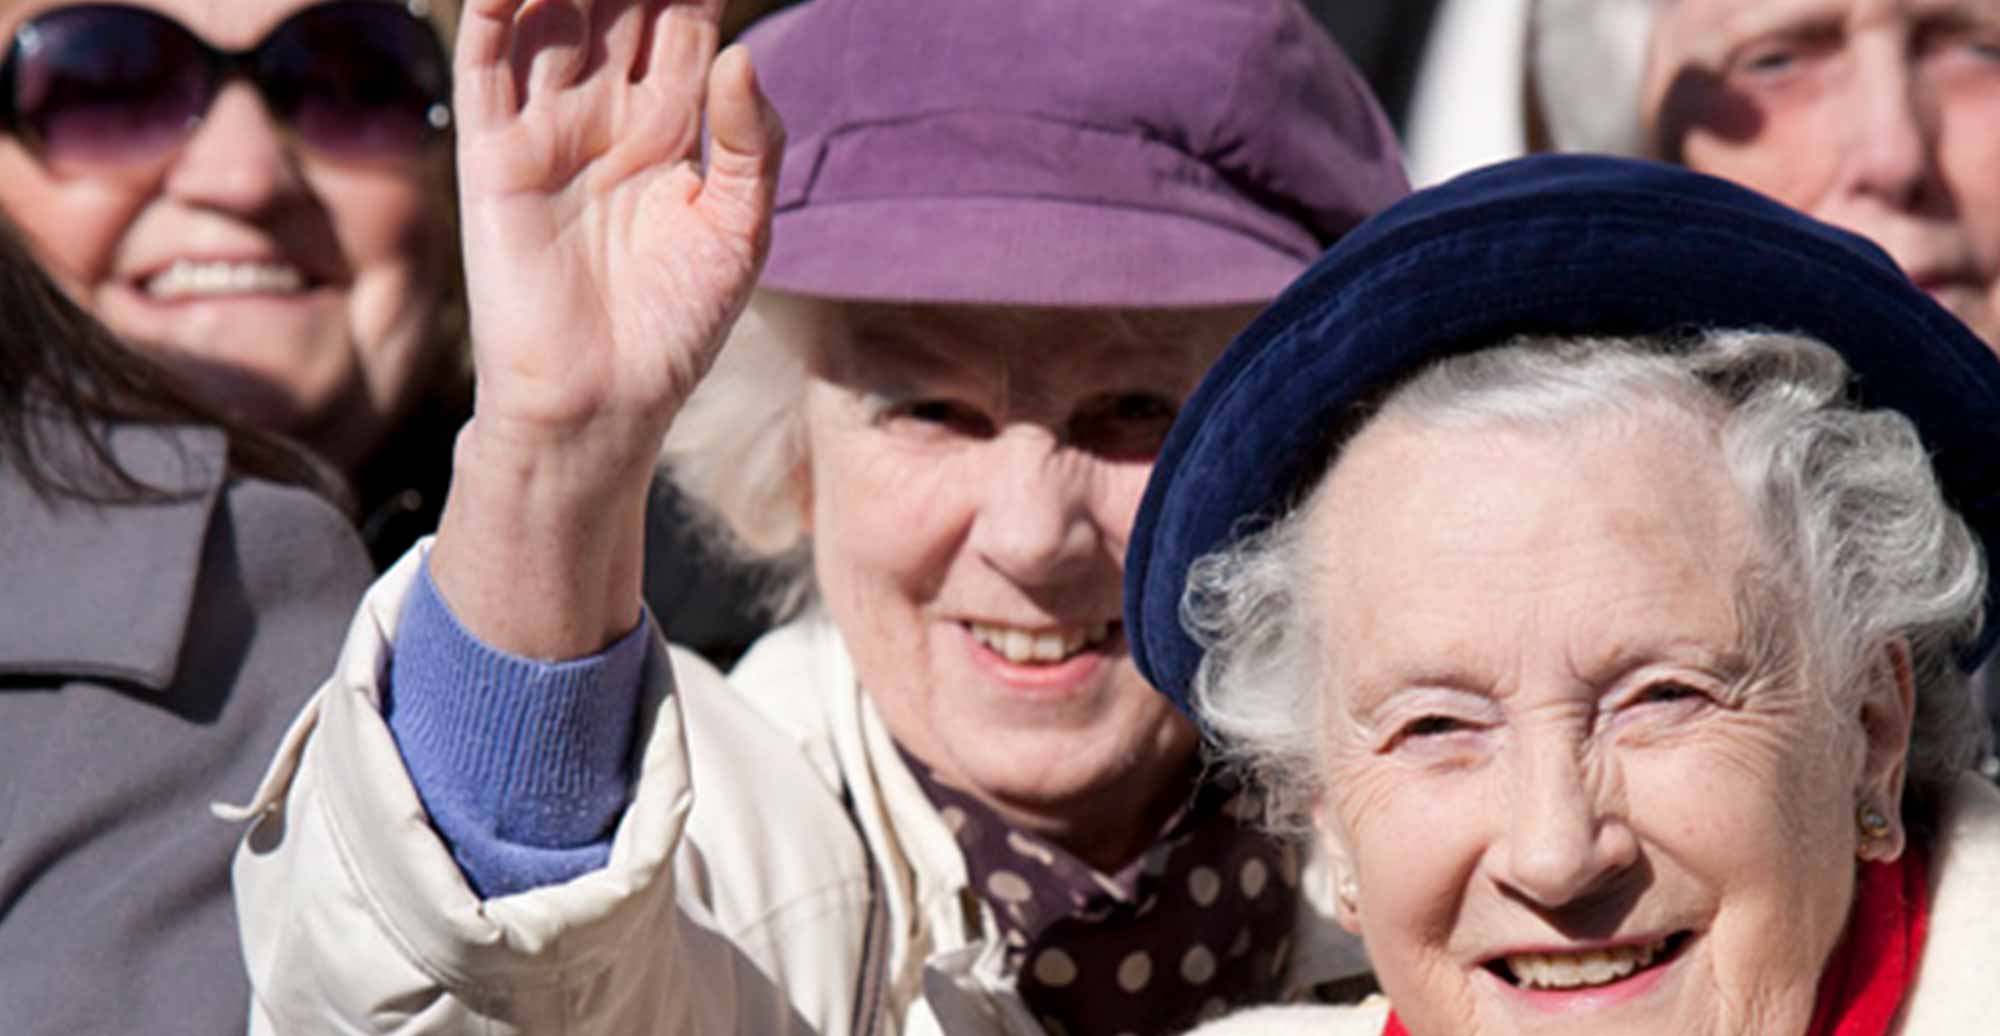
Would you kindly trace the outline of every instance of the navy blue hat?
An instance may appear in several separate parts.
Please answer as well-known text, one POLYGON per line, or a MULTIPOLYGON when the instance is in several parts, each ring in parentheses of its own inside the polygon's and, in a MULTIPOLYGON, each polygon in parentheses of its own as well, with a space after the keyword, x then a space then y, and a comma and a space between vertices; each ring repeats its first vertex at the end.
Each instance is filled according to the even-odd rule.
MULTIPOLYGON (((1228 544, 1246 519, 1276 518, 1323 463, 1327 437, 1352 404, 1440 355, 1494 345, 1521 333, 1634 335, 1706 328, 1756 328, 1803 333, 1834 346, 1855 372, 1860 403, 1899 410, 1915 421, 1949 500, 1984 542, 2000 544, 2000 362, 1974 334, 1914 286, 1879 248, 1729 182, 1660 164, 1593 156, 1551 154, 1495 165, 1411 196, 1359 226, 1322 257, 1230 346, 1185 406, 1158 457, 1136 522, 1126 564, 1126 630, 1139 670, 1184 711, 1202 651, 1179 624, 1179 604, 1191 562, 1228 544)), ((1984 656, 1997 625, 1989 621, 1968 664, 1984 656)))

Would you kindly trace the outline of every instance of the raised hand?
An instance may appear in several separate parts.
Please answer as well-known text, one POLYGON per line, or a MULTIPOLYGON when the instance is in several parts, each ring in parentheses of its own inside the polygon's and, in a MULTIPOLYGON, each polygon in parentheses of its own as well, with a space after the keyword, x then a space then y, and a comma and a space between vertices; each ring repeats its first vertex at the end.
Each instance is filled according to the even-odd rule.
POLYGON ((628 627, 637 613, 644 496, 658 442, 745 303, 766 247, 781 134, 740 47, 716 57, 718 0, 469 0, 461 26, 455 63, 461 202, 477 386, 475 418, 461 438, 450 500, 432 562, 433 577, 469 629, 499 647, 549 658, 585 653, 628 627), (711 136, 705 170, 700 152, 703 113, 711 136))
POLYGON ((464 231, 481 391, 480 416, 543 422, 573 433, 577 423, 675 404, 691 389, 747 295, 764 250, 777 153, 774 122, 754 91, 748 61, 740 50, 714 61, 720 0, 543 0, 473 0, 466 11, 457 56, 457 108, 464 231), (703 96, 708 95, 714 152, 705 177, 698 166, 703 96))

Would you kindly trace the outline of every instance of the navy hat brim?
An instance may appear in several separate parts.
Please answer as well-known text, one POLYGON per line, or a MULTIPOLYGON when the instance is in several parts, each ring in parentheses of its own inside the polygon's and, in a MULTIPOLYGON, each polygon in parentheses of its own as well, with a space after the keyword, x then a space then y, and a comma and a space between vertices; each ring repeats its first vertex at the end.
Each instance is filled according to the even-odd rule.
MULTIPOLYGON (((1517 334, 1649 334, 1711 328, 1755 328, 1809 334, 1838 350, 1856 374, 1857 401, 1911 417, 1929 450, 1948 499, 1984 543, 2000 539, 2000 360, 1967 328, 1913 285, 1879 248, 1731 183, 1661 164, 1595 156, 1536 156, 1492 166, 1411 196, 1359 226, 1316 262, 1232 343, 1184 407, 1156 460, 1127 552, 1125 605, 1128 639, 1141 672, 1184 711, 1202 651, 1179 624, 1180 600, 1191 563, 1231 542, 1247 524, 1278 517, 1326 458, 1327 439, 1355 404, 1434 358, 1502 343, 1517 334)), ((1967 663, 1983 658, 1993 639, 1990 621, 1967 663)), ((1988 615, 1998 591, 1989 579, 1988 615)))

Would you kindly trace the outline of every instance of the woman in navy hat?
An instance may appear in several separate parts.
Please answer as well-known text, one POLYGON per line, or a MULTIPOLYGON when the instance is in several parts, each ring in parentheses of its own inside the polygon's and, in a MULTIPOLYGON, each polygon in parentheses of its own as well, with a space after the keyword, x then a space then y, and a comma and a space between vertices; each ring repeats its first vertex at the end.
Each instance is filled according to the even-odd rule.
POLYGON ((789 135, 784 145, 741 51, 711 61, 716 4, 518 4, 470 3, 457 49, 457 112, 478 392, 439 537, 386 576, 363 609, 341 663, 254 805, 271 811, 252 832, 236 873, 261 1023, 283 1031, 379 1024, 407 1031, 1171 1033, 1234 1005, 1286 999, 1364 968, 1284 843, 1257 829, 1239 787, 1204 776, 1194 727, 1135 673, 1121 622, 1122 554, 1153 453, 1201 372, 1251 315, 1352 224, 1405 191, 1392 135, 1359 79, 1293 0, 1095 4, 817 0, 752 31, 747 49, 789 135), (783 623, 725 680, 659 640, 638 606, 639 515, 663 437, 672 468, 733 547, 770 563, 783 623))
POLYGON ((1501 165, 1407 199, 1349 235, 1233 345, 1190 401, 1158 459, 1128 555, 1128 628, 1141 669, 1212 736, 1218 754, 1262 790, 1273 817, 1325 851, 1342 923, 1363 938, 1384 996, 1353 1007, 1274 1008, 1222 1022, 1214 1031, 1494 1036, 1513 1033, 1942 1036, 1992 1027, 1991 970, 2000 946, 2000 794, 1968 772, 1982 737, 1965 681, 1992 643, 1990 567, 1977 542, 1999 530, 2000 365, 1978 339, 1869 244, 1723 181, 1663 166, 1603 158, 1549 158, 1501 165))

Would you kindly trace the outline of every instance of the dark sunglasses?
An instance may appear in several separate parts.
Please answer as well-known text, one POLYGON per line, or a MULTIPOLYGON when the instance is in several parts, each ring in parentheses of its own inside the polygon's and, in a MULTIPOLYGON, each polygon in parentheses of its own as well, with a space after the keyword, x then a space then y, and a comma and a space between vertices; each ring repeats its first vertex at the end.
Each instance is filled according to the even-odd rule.
POLYGON ((361 0, 336 0, 307 7, 286 18, 249 51, 223 52, 157 11, 120 4, 83 4, 50 9, 19 27, 0 65, 0 105, 7 130, 51 164, 95 166, 127 164, 165 156, 190 135, 226 81, 239 75, 254 85, 271 113, 303 144, 334 159, 368 161, 411 156, 436 139, 449 123, 450 62, 433 26, 403 4, 361 0))

